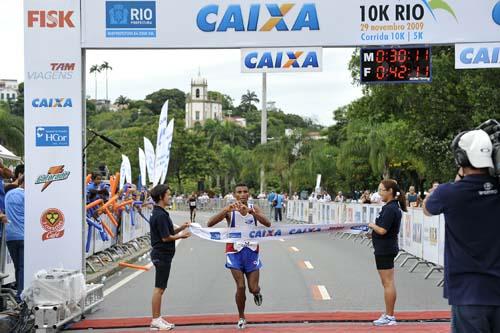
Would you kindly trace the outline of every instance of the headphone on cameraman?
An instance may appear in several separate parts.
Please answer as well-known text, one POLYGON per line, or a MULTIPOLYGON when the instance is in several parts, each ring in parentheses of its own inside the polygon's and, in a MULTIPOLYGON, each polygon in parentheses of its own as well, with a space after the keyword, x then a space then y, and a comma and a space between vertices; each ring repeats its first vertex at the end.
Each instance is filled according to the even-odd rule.
POLYGON ((468 131, 464 131, 457 135, 452 142, 450 146, 451 149, 454 156, 455 163, 460 167, 471 167, 472 165, 467 155, 467 152, 459 146, 459 143, 461 139, 468 131))

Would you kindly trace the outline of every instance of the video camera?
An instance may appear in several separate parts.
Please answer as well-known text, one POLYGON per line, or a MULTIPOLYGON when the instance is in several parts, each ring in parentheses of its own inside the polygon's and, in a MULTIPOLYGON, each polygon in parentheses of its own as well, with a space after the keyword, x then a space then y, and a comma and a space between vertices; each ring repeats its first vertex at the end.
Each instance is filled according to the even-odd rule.
POLYGON ((494 167, 493 171, 494 175, 500 179, 500 123, 496 120, 491 119, 485 122, 476 128, 476 129, 485 131, 489 135, 493 145, 493 149, 492 156, 494 167))

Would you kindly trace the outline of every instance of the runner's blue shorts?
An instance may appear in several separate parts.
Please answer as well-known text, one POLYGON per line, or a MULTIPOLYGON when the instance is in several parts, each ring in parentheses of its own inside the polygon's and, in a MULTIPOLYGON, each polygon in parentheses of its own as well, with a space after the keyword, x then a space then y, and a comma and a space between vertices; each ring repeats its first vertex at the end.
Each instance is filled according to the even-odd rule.
POLYGON ((235 269, 240 271, 244 273, 250 273, 254 271, 258 270, 262 268, 262 264, 258 252, 253 251, 245 246, 240 252, 234 253, 226 253, 226 262, 225 267, 229 269, 235 269))

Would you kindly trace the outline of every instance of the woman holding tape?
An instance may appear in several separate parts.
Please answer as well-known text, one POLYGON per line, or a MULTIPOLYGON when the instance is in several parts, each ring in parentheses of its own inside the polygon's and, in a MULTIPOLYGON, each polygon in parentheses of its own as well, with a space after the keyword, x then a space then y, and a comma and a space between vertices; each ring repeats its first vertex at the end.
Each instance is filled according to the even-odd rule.
POLYGON ((396 301, 396 291, 394 277, 394 259, 399 252, 398 239, 402 216, 402 211, 407 211, 406 202, 406 198, 400 189, 396 181, 392 180, 383 180, 380 184, 378 190, 382 200, 385 204, 378 216, 375 222, 368 225, 372 230, 372 240, 375 253, 375 259, 377 268, 384 290, 384 296, 386 311, 379 319, 372 323, 377 326, 388 326, 397 324, 394 314, 394 309, 396 301))

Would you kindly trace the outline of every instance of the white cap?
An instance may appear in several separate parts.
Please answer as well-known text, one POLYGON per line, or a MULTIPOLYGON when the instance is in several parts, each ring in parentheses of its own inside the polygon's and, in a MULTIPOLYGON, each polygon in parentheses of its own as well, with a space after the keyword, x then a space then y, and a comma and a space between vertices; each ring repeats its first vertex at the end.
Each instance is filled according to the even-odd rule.
POLYGON ((485 131, 481 130, 474 130, 468 132, 461 137, 458 146, 467 152, 467 156, 472 166, 476 168, 494 168, 492 156, 493 150, 493 146, 489 136, 485 131))

